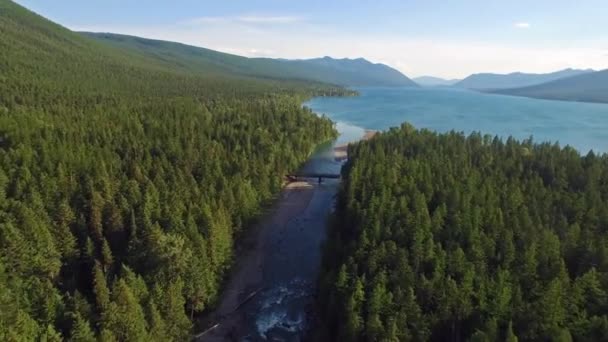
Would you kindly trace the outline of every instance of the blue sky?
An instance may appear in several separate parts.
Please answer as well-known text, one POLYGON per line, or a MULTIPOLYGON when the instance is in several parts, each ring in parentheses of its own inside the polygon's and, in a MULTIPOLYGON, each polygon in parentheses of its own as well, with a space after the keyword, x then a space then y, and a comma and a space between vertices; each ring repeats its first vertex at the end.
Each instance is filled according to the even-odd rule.
POLYGON ((245 1, 167 0, 114 0, 16 0, 21 4, 71 29, 122 33, 181 42, 253 57, 308 58, 329 55, 335 57, 361 57, 388 64, 411 76, 432 75, 450 78, 460 78, 476 72, 547 72, 569 67, 604 69, 608 66, 608 0, 567 1, 563 0, 498 1, 494 0, 426 0, 326 1, 252 0, 245 1))

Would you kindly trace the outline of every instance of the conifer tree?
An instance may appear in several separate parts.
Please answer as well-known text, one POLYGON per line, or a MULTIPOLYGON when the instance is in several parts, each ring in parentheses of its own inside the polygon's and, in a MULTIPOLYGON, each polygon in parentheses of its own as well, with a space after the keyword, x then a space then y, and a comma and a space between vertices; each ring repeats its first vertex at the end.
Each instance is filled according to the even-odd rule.
POLYGON ((417 131, 407 124, 378 135, 373 140, 351 145, 328 242, 322 284, 328 284, 321 298, 332 304, 332 298, 340 298, 342 305, 325 309, 330 334, 337 339, 350 341, 392 339, 396 336, 404 340, 473 340, 477 341, 518 340, 603 340, 608 320, 607 284, 606 233, 599 212, 604 211, 607 189, 596 186, 585 186, 608 176, 598 170, 608 165, 606 155, 581 157, 575 150, 550 144, 535 144, 530 140, 520 142, 511 138, 506 140, 452 132, 442 134, 423 130, 417 131))

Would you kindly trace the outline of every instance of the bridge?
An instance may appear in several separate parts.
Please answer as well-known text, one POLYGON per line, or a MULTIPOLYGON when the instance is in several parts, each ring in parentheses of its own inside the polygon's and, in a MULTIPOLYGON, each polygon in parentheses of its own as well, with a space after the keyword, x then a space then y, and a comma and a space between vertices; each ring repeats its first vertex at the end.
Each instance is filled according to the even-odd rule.
POLYGON ((290 181, 297 181, 298 179, 307 178, 317 178, 319 183, 322 183, 323 178, 324 179, 340 179, 341 175, 339 174, 323 173, 295 173, 297 174, 292 174, 286 175, 287 179, 290 181))

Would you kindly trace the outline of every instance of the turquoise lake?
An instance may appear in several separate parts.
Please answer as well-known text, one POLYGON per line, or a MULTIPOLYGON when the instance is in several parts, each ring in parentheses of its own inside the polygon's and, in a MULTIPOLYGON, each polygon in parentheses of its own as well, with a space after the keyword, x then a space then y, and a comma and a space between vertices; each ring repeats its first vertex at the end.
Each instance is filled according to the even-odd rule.
POLYGON ((470 133, 474 131, 506 138, 512 136, 518 139, 525 139, 532 136, 536 142, 559 142, 561 146, 570 145, 585 154, 590 150, 597 152, 608 152, 608 104, 553 101, 480 93, 472 91, 434 88, 357 88, 361 96, 344 98, 332 97, 317 97, 304 104, 319 114, 324 114, 337 123, 337 127, 341 134, 340 142, 354 141, 362 135, 364 129, 383 130, 408 122, 418 128, 426 128, 440 132, 455 130, 470 133))

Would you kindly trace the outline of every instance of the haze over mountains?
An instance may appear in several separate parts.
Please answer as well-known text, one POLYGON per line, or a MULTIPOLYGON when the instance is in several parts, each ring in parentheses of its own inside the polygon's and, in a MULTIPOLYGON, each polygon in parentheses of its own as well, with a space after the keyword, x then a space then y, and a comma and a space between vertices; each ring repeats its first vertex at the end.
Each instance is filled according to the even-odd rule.
POLYGON ((116 34, 82 32, 84 36, 95 39, 100 42, 124 49, 153 58, 163 63, 188 69, 194 69, 207 72, 220 72, 266 78, 302 80, 308 80, 345 86, 405 86, 416 87, 416 84, 400 72, 383 64, 375 64, 361 58, 355 59, 335 59, 328 57, 305 60, 294 60, 263 58, 249 58, 220 52, 208 49, 177 43, 116 34))
POLYGON ((604 102, 608 103, 608 70, 589 73, 585 73, 581 75, 565 78, 542 84, 533 86, 510 89, 506 89, 494 91, 495 93, 511 95, 556 100, 592 102, 604 102))
POLYGON ((596 71, 589 69, 583 70, 566 69, 556 72, 544 74, 536 74, 516 72, 508 74, 502 74, 482 73, 469 76, 462 80, 447 80, 436 77, 428 76, 419 77, 412 79, 423 87, 434 87, 439 86, 474 90, 499 94, 554 100, 589 102, 601 102, 608 103, 608 70, 596 71))
POLYGON ((431 76, 420 76, 422 77, 418 77, 411 79, 415 82, 421 86, 429 87, 444 86, 450 86, 455 84, 461 80, 457 79, 445 79, 437 77, 431 76))
POLYGON ((469 76, 453 85, 454 87, 478 90, 490 90, 514 88, 531 86, 569 77, 593 72, 595 70, 585 70, 565 69, 556 72, 544 74, 537 74, 517 72, 506 74, 480 73, 469 76))

